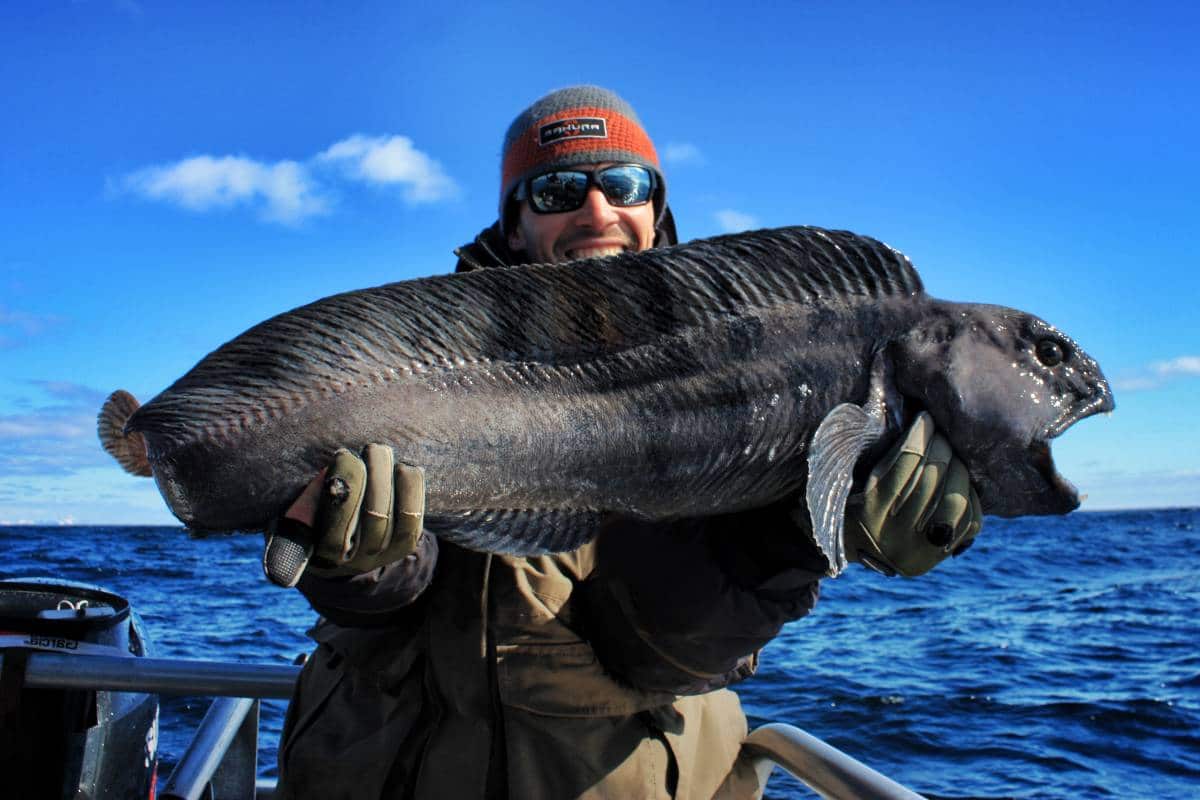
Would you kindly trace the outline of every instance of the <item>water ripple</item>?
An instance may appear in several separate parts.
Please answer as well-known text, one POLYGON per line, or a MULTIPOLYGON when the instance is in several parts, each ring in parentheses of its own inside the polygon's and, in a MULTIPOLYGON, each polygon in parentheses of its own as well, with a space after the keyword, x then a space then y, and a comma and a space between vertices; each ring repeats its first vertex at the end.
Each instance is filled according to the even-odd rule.
MULTIPOLYGON (((1067 517, 989 521, 972 552, 917 580, 886 580, 858 568, 824 585, 821 603, 810 617, 791 624, 764 650, 759 674, 739 688, 752 725, 781 720, 804 727, 931 798, 1195 798, 1200 781, 1200 587, 1200 509, 1073 514, 1067 517)), ((99 583, 130 598, 147 623, 155 655, 287 664, 310 646, 303 634, 315 617, 297 593, 274 589, 261 579, 259 539, 245 536, 188 537, 176 528, 0 528, 0 577, 41 574, 99 583)), ((204 698, 164 698, 162 748, 166 761, 178 757, 208 704, 204 698)), ((274 776, 275 744, 286 704, 272 700, 263 706, 260 775, 274 776)), ((811 797, 799 784, 776 773, 767 796, 775 798, 811 797)))

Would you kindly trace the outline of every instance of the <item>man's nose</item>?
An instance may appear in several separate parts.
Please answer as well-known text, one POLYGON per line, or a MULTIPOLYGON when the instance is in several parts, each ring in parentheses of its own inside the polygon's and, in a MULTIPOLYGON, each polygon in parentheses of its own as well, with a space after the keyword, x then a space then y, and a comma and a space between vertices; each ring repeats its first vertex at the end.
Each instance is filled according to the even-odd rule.
POLYGON ((583 204, 577 212, 577 220, 580 224, 601 230, 606 228, 618 220, 615 210, 599 187, 592 185, 587 193, 583 204))

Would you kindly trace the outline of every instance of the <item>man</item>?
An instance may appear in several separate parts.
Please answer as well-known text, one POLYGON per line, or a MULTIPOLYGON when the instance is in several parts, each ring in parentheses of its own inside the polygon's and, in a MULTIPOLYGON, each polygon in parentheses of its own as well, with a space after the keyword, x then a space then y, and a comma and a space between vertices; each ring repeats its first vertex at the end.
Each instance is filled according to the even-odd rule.
MULTIPOLYGON (((613 517, 592 543, 570 553, 524 558, 473 553, 437 541, 420 530, 424 493, 421 469, 393 463, 390 447, 370 446, 361 455, 340 451, 321 481, 340 487, 342 502, 327 502, 316 514, 317 555, 298 585, 324 618, 311 633, 319 645, 303 671, 280 744, 281 796, 380 798, 752 797, 762 792, 753 775, 734 766, 747 724, 736 695, 724 687, 754 673, 759 649, 788 622, 809 612, 828 565, 810 538, 800 497, 744 513, 661 524, 613 517)), ((460 271, 605 255, 676 243, 665 184, 653 146, 632 108, 614 93, 594 87, 573 87, 548 94, 516 117, 504 140, 499 221, 458 251, 460 271)), ((924 417, 874 471, 847 517, 847 551, 882 571, 917 575, 968 544, 979 531, 979 507, 964 469, 924 417)))

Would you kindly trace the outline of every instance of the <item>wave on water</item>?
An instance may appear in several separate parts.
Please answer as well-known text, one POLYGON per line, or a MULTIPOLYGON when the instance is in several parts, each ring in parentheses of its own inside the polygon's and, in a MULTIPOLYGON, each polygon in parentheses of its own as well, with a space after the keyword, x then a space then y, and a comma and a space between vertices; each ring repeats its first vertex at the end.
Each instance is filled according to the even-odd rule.
MULTIPOLYGON (((1200 791, 1200 582, 1200 508, 1079 513, 1057 518, 989 519, 975 548, 918 580, 887 579, 857 568, 825 584, 814 614, 789 625, 763 652, 759 674, 738 687, 753 726, 774 720, 798 725, 930 798, 1195 798, 1200 791)), ((277 664, 289 663, 312 646, 303 634, 316 618, 299 593, 274 588, 261 577, 259 539, 243 536, 189 537, 177 527, 0 527, 0 578, 39 575, 96 583, 127 597, 146 623, 154 656, 277 664)), ((164 698, 160 753, 166 766, 176 761, 207 707, 208 698, 164 698)), ((263 703, 260 775, 274 777, 275 746, 286 706, 281 700, 263 703)), ((774 798, 812 797, 804 787, 777 770, 766 796, 774 798)))

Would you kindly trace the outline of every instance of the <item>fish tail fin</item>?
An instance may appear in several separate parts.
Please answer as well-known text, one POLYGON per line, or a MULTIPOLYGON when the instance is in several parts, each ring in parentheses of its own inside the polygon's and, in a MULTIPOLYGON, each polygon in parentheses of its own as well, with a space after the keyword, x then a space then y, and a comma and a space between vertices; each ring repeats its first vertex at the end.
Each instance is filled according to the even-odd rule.
POLYGON ((127 421, 141 405, 128 391, 119 390, 112 393, 104 403, 97 419, 97 432, 103 448, 130 474, 149 477, 152 473, 144 438, 141 433, 124 431, 127 421))

